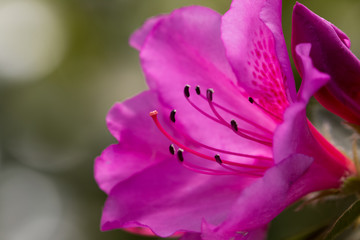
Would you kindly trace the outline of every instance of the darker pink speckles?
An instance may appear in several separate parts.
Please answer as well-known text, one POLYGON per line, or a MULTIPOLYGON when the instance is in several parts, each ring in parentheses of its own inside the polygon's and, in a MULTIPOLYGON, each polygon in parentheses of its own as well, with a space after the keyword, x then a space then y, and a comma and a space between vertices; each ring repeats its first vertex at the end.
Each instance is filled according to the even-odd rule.
POLYGON ((263 55, 265 62, 269 63, 270 62, 270 58, 268 54, 266 53, 268 52, 263 52, 263 55))
POLYGON ((261 54, 259 50, 257 49, 255 49, 256 56, 258 59, 261 58, 261 54))
POLYGON ((256 99, 261 106, 272 113, 277 116, 282 116, 283 111, 288 105, 288 101, 286 97, 284 86, 284 77, 274 49, 274 41, 273 36, 267 28, 263 27, 258 32, 254 34, 249 56, 248 64, 251 69, 252 67, 252 78, 251 83, 253 87, 252 97, 256 99))
POLYGON ((263 61, 262 65, 262 69, 266 72, 268 72, 268 70, 267 63, 266 65, 263 61))

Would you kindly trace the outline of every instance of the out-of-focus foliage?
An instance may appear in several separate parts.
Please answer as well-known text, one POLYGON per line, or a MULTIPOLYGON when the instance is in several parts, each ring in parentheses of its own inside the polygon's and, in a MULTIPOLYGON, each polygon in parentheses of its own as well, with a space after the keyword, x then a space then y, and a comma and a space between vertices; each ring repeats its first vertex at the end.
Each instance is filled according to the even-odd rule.
MULTIPOLYGON (((101 233, 99 229, 101 209, 106 197, 98 188, 93 179, 93 159, 108 145, 115 142, 106 129, 104 118, 108 110, 114 102, 123 100, 145 89, 146 87, 139 64, 137 52, 128 46, 128 36, 150 16, 168 12, 181 6, 198 4, 208 6, 224 13, 229 7, 231 1, 207 0, 74 0, 70 1, 58 0, 0 0, 0 239, 55 240, 144 239, 121 231, 101 233)), ((269 239, 288 239, 293 235, 315 230, 316 223, 325 226, 350 204, 348 200, 340 203, 336 201, 331 206, 327 203, 321 207, 306 207, 303 211, 294 212, 292 207, 276 219, 271 227, 269 239), (309 227, 312 218, 315 222, 309 227)), ((360 4, 358 0, 317 0, 319 1, 301 1, 319 15, 334 23, 348 34, 353 42, 353 51, 360 56, 360 32, 358 28, 360 4)), ((295 1, 284 1, 283 16, 285 36, 289 43, 291 30, 291 11, 295 1)), ((321 117, 317 122, 321 128, 323 121, 321 117)))

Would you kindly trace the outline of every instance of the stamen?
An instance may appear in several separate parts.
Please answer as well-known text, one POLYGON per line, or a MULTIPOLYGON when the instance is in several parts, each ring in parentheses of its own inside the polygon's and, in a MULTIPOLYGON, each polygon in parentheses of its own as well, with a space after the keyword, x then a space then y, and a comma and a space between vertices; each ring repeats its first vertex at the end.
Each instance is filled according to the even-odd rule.
MULTIPOLYGON (((252 125, 260 130, 261 130, 269 134, 274 134, 266 128, 265 128, 258 124, 238 114, 218 104, 214 102, 211 103, 215 104, 213 105, 228 113, 244 121, 245 122, 250 123, 248 124, 252 125)), ((201 96, 204 98, 206 97, 201 96)))
POLYGON ((232 129, 236 132, 238 131, 238 126, 235 120, 231 120, 231 125, 232 129))
MULTIPOLYGON (((208 101, 212 110, 217 117, 217 118, 214 117, 205 112, 194 104, 189 98, 186 98, 191 105, 193 107, 202 114, 212 120, 227 127, 233 128, 232 127, 232 126, 225 121, 217 112, 217 111, 213 109, 212 102, 208 101)), ((268 143, 266 145, 271 142, 271 139, 269 139, 261 135, 245 129, 237 129, 241 131, 242 132, 236 132, 239 136, 255 141, 257 140, 243 133, 245 133, 250 134, 255 136, 256 137, 262 138, 268 141, 268 143)), ((210 93, 211 95, 213 94, 211 93, 210 93)))
MULTIPOLYGON (((237 173, 243 174, 245 172, 238 169, 235 169, 223 164, 220 164, 222 167, 232 172, 237 173)), ((264 172, 259 172, 259 170, 256 170, 256 172, 252 171, 247 171, 246 173, 256 176, 260 177, 264 175, 264 172)))
POLYGON ((176 110, 175 109, 171 111, 170 115, 170 119, 174 124, 176 120, 175 118, 176 110))
MULTIPOLYGON (((222 106, 212 101, 212 104, 217 107, 230 114, 252 125, 260 130, 261 130, 267 133, 272 135, 273 133, 266 128, 244 117, 222 106)), ((200 86, 199 89, 199 95, 203 98, 207 100, 208 100, 207 97, 204 96, 200 94, 200 86)), ((194 105, 194 104, 190 102, 191 105, 199 111, 199 108, 195 106, 194 105)), ((252 132, 244 129, 244 131, 250 133, 248 134, 252 134, 252 132)), ((200 110, 201 113, 204 114, 203 111, 200 110)))
POLYGON ((186 98, 189 98, 190 97, 190 93, 189 88, 190 90, 190 85, 186 85, 184 88, 184 94, 186 98))
POLYGON ((220 163, 219 165, 228 170, 230 171, 222 171, 215 169, 208 168, 197 165, 190 162, 186 162, 184 161, 180 163, 185 167, 193 171, 204 174, 213 175, 246 175, 254 177, 260 177, 264 175, 264 172, 259 170, 251 171, 248 170, 244 171, 239 170, 241 169, 236 169, 232 168, 220 163))
MULTIPOLYGON (((243 129, 240 130, 242 131, 236 131, 235 133, 240 136, 249 140, 254 141, 267 146, 272 146, 272 141, 262 136, 259 137, 265 140, 258 139, 250 136, 242 132, 247 132, 247 130, 243 129)), ((211 101, 208 101, 211 109, 216 116, 222 123, 224 125, 230 127, 228 128, 232 128, 232 126, 224 120, 214 107, 214 106, 211 101)), ((253 135, 258 135, 257 133, 253 133, 253 135)))
POLYGON ((206 96, 209 102, 212 102, 213 98, 213 96, 214 90, 210 88, 208 90, 207 88, 206 96))
POLYGON ((263 111, 272 117, 280 121, 284 120, 281 118, 283 117, 280 117, 274 114, 273 113, 262 106, 255 101, 254 100, 252 97, 249 97, 249 102, 252 104, 254 104, 263 111))
POLYGON ((219 155, 217 154, 216 153, 215 158, 216 162, 221 165, 222 165, 222 161, 219 155))
POLYGON ((172 143, 169 147, 169 151, 173 156, 175 153, 175 148, 173 144, 172 143))
POLYGON ((181 162, 185 161, 184 160, 183 154, 184 150, 182 149, 178 149, 177 154, 178 160, 181 162))
MULTIPOLYGON (((161 125, 157 118, 157 116, 158 112, 156 110, 149 113, 152 118, 155 124, 158 128, 164 135, 166 137, 172 142, 178 146, 186 151, 204 159, 206 159, 211 161, 215 161, 217 160, 213 157, 203 154, 192 149, 187 147, 175 139, 168 133, 165 130, 161 125)), ((239 167, 254 169, 264 170, 268 169, 268 166, 261 166, 248 164, 235 162, 230 161, 226 160, 222 160, 223 164, 226 164, 239 167)), ((177 153, 180 161, 184 157, 180 158, 181 157, 183 152, 179 153, 180 148, 177 153), (179 154, 181 154, 180 156, 179 158, 179 154)))
MULTIPOLYGON (((182 163, 182 167, 183 166, 188 169, 194 172, 207 175, 230 175, 233 173, 223 171, 223 172, 218 171, 204 170, 198 169, 195 167, 189 166, 189 163, 182 163)), ((235 175, 234 172, 233 175, 235 175)))
MULTIPOLYGON (((225 126, 233 129, 234 126, 231 125, 223 119, 220 115, 215 109, 212 102, 214 92, 211 88, 207 90, 207 95, 206 100, 207 98, 209 105, 210 103, 210 107, 217 118, 215 118, 207 113, 205 112, 194 104, 189 98, 186 98, 191 105, 198 111, 210 119, 216 122, 225 126)), ((272 145, 272 139, 270 139, 257 133, 245 129, 241 129, 237 128, 237 131, 234 131, 236 134, 244 138, 246 138, 250 140, 258 142, 265 145, 270 146, 272 145), (252 137, 246 134, 249 134, 255 136, 253 137, 252 137), (258 138, 253 138, 256 137, 258 138), (261 139, 256 139, 259 138, 261 139), (264 140, 259 140, 262 139, 264 140)), ((202 95, 200 96, 204 98, 202 95)))
POLYGON ((200 95, 201 94, 200 87, 198 86, 196 86, 195 90, 197 95, 200 95))
POLYGON ((197 106, 191 101, 189 100, 191 99, 187 98, 188 101, 192 107, 193 107, 202 114, 208 118, 220 124, 222 124, 218 119, 210 115, 201 109, 197 106))
POLYGON ((235 171, 231 170, 230 172, 228 171, 223 171, 212 169, 206 168, 193 164, 189 162, 182 162, 182 166, 183 166, 188 169, 195 172, 208 175, 244 175, 248 177, 261 177, 264 175, 261 173, 256 173, 245 171, 235 171))
POLYGON ((262 156, 256 155, 247 154, 234 152, 216 148, 209 146, 199 142, 188 135, 183 133, 181 133, 182 136, 190 142, 191 142, 195 145, 217 152, 223 153, 225 154, 237 156, 241 157, 267 161, 273 162, 273 159, 269 157, 262 156))

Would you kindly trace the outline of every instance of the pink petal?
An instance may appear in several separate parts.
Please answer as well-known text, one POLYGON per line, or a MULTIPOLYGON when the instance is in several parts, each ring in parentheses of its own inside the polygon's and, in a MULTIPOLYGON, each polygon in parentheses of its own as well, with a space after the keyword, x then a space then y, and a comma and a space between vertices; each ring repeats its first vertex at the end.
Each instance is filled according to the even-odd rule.
POLYGON ((260 104, 277 115, 281 116, 288 103, 292 101, 295 96, 295 89, 292 74, 281 28, 281 1, 272 1, 268 3, 264 0, 234 0, 230 9, 224 16, 222 20, 222 36, 227 52, 228 57, 239 82, 253 98, 257 98, 260 104))
POLYGON ((282 29, 282 0, 267 0, 264 5, 260 13, 260 17, 261 19, 273 34, 275 40, 275 44, 276 54, 281 67, 283 72, 286 77, 285 86, 287 96, 291 99, 295 99, 296 93, 295 82, 292 70, 289 56, 284 37, 282 29))
POLYGON ((184 168, 178 163, 176 159, 169 159, 168 161, 164 161, 150 167, 120 183, 115 187, 111 191, 103 209, 102 224, 101 230, 108 230, 127 227, 142 226, 148 227, 156 234, 163 237, 169 236, 178 231, 183 231, 200 232, 202 219, 205 219, 212 224, 219 224, 225 220, 230 211, 229 207, 234 203, 243 189, 254 181, 254 178, 248 178, 236 176, 212 176, 195 173, 184 168))
POLYGON ((316 68, 325 73, 329 74, 331 78, 330 82, 315 95, 316 99, 325 107, 329 110, 339 115, 350 122, 360 124, 360 61, 350 50, 350 40, 344 33, 332 24, 312 12, 301 4, 297 3, 294 8, 293 17, 292 48, 295 63, 301 75, 305 74, 299 66, 300 59, 295 54, 295 47, 301 43, 311 43, 312 47, 310 55, 316 68))
POLYGON ((131 46, 139 51, 140 51, 142 47, 146 40, 146 38, 152 30, 162 19, 166 17, 165 15, 159 15, 161 16, 156 16, 148 19, 141 28, 137 29, 131 36, 129 42, 130 46, 131 46))
MULTIPOLYGON (((318 133, 315 128, 310 125, 309 124, 306 118, 306 105, 302 102, 295 103, 286 110, 283 123, 278 128, 274 137, 274 158, 275 162, 280 163, 287 157, 292 155, 294 153, 302 154, 311 157, 315 160, 309 170, 297 185, 301 185, 294 191, 302 191, 303 196, 304 195, 309 192, 338 187, 341 182, 341 178, 351 171, 351 161, 348 159, 337 150, 318 133)), ((288 195, 293 195, 290 191, 288 195)))
POLYGON ((310 56, 310 52, 312 47, 310 43, 304 43, 296 46, 296 50, 297 57, 301 60, 298 64, 300 70, 304 73, 302 83, 298 93, 298 101, 303 101, 307 104, 311 97, 322 87, 329 82, 330 76, 327 74, 321 72, 313 66, 312 58, 311 60, 310 56))
POLYGON ((248 187, 242 192, 235 205, 233 205, 231 214, 224 223, 213 229, 213 231, 207 231, 208 239, 230 239, 231 237, 235 237, 235 239, 243 239, 244 233, 264 227, 277 215, 288 206, 288 204, 303 195, 300 188, 294 195, 289 195, 289 192, 298 179, 303 176, 313 161, 313 159, 304 155, 298 154, 294 154, 277 165, 267 171, 264 177, 258 180, 248 187))
POLYGON ((289 205, 301 197, 310 192, 339 186, 341 179, 351 168, 351 162, 327 142, 311 125, 309 126, 306 117, 306 106, 309 99, 314 92, 328 81, 328 76, 315 69, 309 56, 310 50, 310 44, 302 44, 298 46, 297 51, 301 60, 301 66, 308 74, 304 76, 302 89, 299 94, 298 101, 290 105, 285 112, 284 121, 276 130, 274 138, 274 159, 277 164, 266 172, 263 178, 259 179, 243 191, 237 201, 233 206, 231 215, 220 225, 215 227, 208 227, 206 232, 208 239, 228 239, 232 237, 236 239, 242 239, 243 237, 239 230, 245 232, 255 230, 265 225, 289 205))
MULTIPOLYGON (((205 7, 189 7, 176 10, 158 24, 153 30, 142 49, 140 54, 142 66, 150 89, 156 90, 163 105, 177 110, 177 120, 174 128, 180 133, 184 133, 205 144, 227 150, 246 151, 250 154, 260 154, 271 155, 271 149, 265 149, 252 141, 242 139, 231 130, 209 119, 192 107, 184 96, 183 90, 186 84, 191 84, 191 95, 189 99, 206 112, 213 115, 209 107, 208 101, 195 94, 195 86, 199 85, 203 94, 207 94, 205 89, 214 88, 214 101, 242 115, 272 131, 275 129, 276 123, 248 101, 248 97, 242 88, 238 86, 225 54, 225 50, 220 35, 220 29, 221 15, 205 7)), ((259 129, 239 120, 239 126, 258 133, 259 129)), ((230 114, 222 113, 227 122, 237 118, 230 114)), ((168 116, 170 112, 163 112, 159 110, 159 114, 168 116)), ((260 133, 271 139, 271 133, 260 133)))
POLYGON ((314 163, 311 167, 303 180, 308 182, 303 184, 303 188, 307 188, 305 192, 315 191, 339 186, 341 177, 349 171, 354 171, 351 161, 348 159, 336 149, 320 134, 317 131, 306 118, 306 106, 311 96, 320 88, 329 81, 329 75, 320 72, 314 67, 309 54, 311 48, 310 44, 301 44, 297 46, 296 51, 301 62, 299 64, 306 74, 303 79, 302 85, 299 92, 298 101, 290 106, 286 111, 284 115, 284 122, 278 128, 275 133, 274 140, 274 159, 277 164, 294 153, 303 154, 311 157, 315 159, 314 163))
POLYGON ((113 186, 145 168, 157 163, 167 157, 169 157, 168 148, 170 142, 157 130, 148 114, 151 111, 158 105, 156 95, 150 91, 139 94, 139 95, 124 102, 115 104, 108 114, 107 119, 108 127, 111 133, 116 137, 119 142, 106 148, 100 156, 96 158, 94 168, 95 174, 95 178, 101 189, 107 193, 109 193, 113 186), (151 140, 156 139, 156 141, 151 140))

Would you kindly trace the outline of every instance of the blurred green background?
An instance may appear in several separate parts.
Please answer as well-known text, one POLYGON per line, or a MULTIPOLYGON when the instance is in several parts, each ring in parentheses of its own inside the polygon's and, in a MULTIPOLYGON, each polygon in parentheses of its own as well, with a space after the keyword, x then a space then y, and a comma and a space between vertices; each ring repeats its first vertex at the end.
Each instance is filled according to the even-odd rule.
MULTIPOLYGON (((121 101, 132 96, 146 88, 139 64, 137 52, 128 46, 128 36, 150 16, 168 12, 182 6, 195 4, 209 6, 223 14, 229 7, 231 0, 45 0, 0 0, 0 239, 9 240, 41 240, 150 239, 134 236, 121 231, 99 232, 99 226, 101 211, 106 195, 99 190, 93 178, 93 160, 108 145, 115 142, 107 130, 105 124, 105 117, 110 107, 117 101, 121 101)), ((360 21, 360 0, 318 0, 316 1, 300 1, 311 9, 336 25, 349 35, 353 44, 352 49, 358 57, 360 53, 360 33, 358 25, 360 21)), ((270 231, 269 239, 289 239, 295 232, 312 231, 317 223, 323 226, 329 219, 334 218, 347 203, 342 204, 327 205, 315 210, 311 208, 299 213, 291 209, 275 220, 270 231), (315 215, 321 219, 309 221, 309 216, 315 215)), ((295 2, 284 0, 283 13, 283 21, 286 40, 290 41, 292 8, 295 2)))

